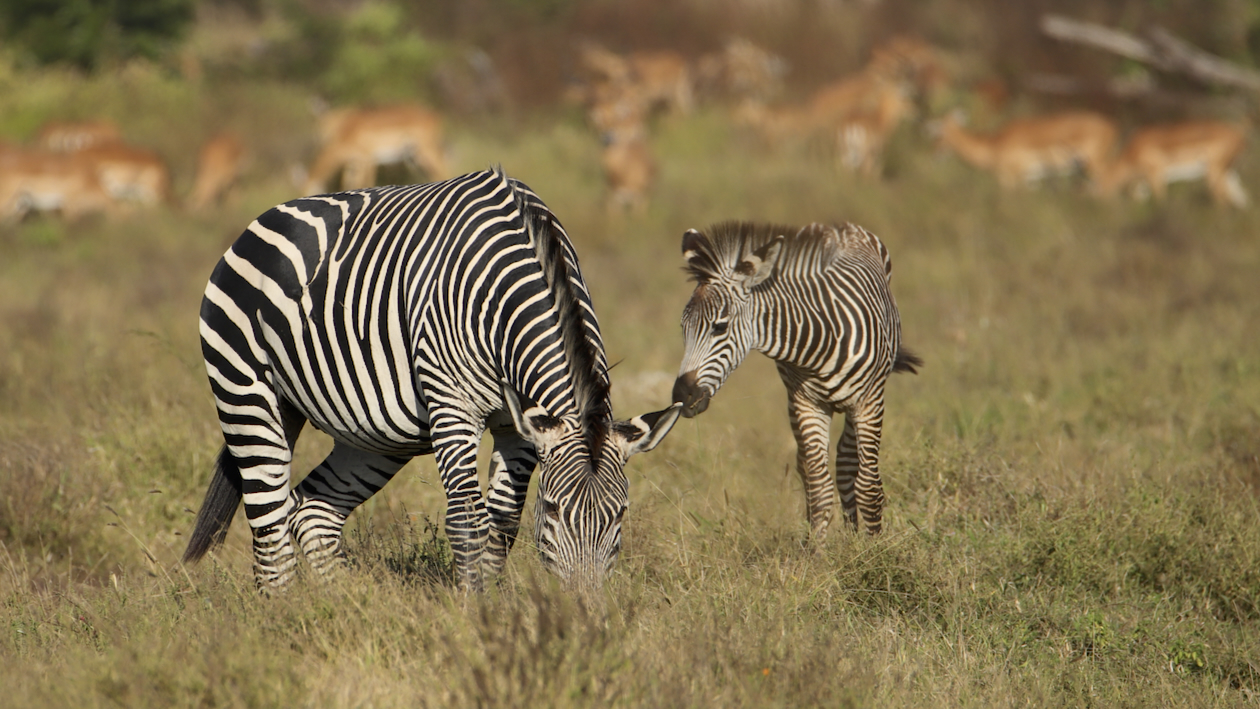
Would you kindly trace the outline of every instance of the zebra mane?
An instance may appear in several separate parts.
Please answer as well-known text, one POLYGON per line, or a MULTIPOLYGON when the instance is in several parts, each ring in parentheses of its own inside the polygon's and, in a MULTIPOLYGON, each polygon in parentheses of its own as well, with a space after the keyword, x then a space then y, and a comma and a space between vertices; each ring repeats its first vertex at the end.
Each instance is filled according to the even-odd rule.
MULTIPOLYGON (((703 230, 704 238, 683 243, 687 252, 687 266, 683 267, 692 281, 707 283, 732 274, 746 257, 780 236, 785 238, 779 258, 781 263, 792 263, 798 272, 809 272, 811 267, 821 269, 829 268, 837 252, 843 245, 852 229, 864 234, 861 227, 851 224, 834 225, 815 222, 799 228, 793 225, 737 221, 715 223, 703 230)), ((891 266, 882 243, 877 242, 887 268, 891 266)))
POLYGON ((593 461, 598 459, 612 426, 611 387, 607 364, 594 314, 584 300, 588 298, 574 254, 563 229, 554 216, 531 191, 521 183, 513 181, 513 191, 518 207, 523 215, 545 278, 553 297, 558 312, 561 334, 576 404, 593 461))

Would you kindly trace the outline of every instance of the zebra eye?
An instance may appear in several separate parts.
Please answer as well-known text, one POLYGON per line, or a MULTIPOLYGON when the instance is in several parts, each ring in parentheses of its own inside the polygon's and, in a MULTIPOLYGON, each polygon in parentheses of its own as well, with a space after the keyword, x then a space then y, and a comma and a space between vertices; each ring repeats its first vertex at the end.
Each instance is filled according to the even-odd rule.
POLYGON ((558 505, 544 498, 541 505, 543 514, 555 523, 559 523, 560 517, 558 505))
POLYGON ((714 322, 712 326, 712 334, 719 336, 725 334, 727 331, 729 326, 729 322, 725 321, 714 322))

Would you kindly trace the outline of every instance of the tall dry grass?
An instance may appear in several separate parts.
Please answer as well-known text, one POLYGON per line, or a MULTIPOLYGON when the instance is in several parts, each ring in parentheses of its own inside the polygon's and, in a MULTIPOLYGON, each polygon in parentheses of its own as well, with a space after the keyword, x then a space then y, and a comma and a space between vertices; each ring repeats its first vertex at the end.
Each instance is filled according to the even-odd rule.
MULTIPOLYGON (((933 153, 912 129, 895 136, 886 183, 859 182, 805 149, 774 153, 715 109, 659 124, 660 181, 645 215, 611 218, 603 211, 597 142, 575 117, 548 115, 456 127, 451 140, 459 169, 501 164, 546 199, 572 233, 604 330, 621 415, 663 407, 682 350, 677 318, 689 292, 678 251, 682 231, 724 218, 857 221, 881 236, 891 251, 906 342, 928 361, 921 375, 891 381, 881 469, 889 497, 885 535, 875 539, 836 533, 821 549, 809 549, 782 386, 765 358, 750 357, 700 418, 680 423, 659 450, 633 461, 625 553, 602 598, 587 602, 556 590, 523 540, 500 586, 477 598, 453 591, 440 526, 444 499, 432 460, 418 460, 354 516, 348 542, 350 574, 329 585, 303 583, 274 599, 253 590, 247 530, 239 519, 223 552, 195 569, 176 563, 221 441, 196 342, 196 314, 207 274, 226 247, 255 214, 295 194, 286 169, 308 156, 311 122, 297 88, 272 84, 191 88, 167 76, 139 72, 103 80, 48 75, 29 91, 4 93, 4 134, 21 139, 61 98, 86 89, 115 118, 146 109, 125 131, 168 152, 185 179, 192 166, 182 163, 214 116, 240 122, 262 151, 234 201, 207 217, 172 209, 70 225, 40 217, 0 231, 0 702, 17 706, 917 706, 1239 706, 1260 693, 1260 357, 1257 213, 1214 210, 1200 187, 1176 188, 1165 206, 1094 202, 1067 184, 1036 192, 1001 193, 991 178, 933 153)), ((295 464, 306 471, 328 451, 328 440, 307 431, 295 464)), ((1249 153, 1241 166, 1245 184, 1260 185, 1256 159, 1249 153)))

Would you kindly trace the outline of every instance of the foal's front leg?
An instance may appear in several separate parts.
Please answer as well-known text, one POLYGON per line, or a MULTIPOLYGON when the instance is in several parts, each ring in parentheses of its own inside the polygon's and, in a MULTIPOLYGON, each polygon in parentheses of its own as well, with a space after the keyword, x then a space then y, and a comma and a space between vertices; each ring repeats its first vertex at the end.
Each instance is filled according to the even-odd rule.
POLYGON ((789 416, 792 429, 797 445, 797 470, 805 488, 807 516, 810 523, 812 542, 819 543, 824 539, 832 517, 832 509, 835 503, 835 487, 828 469, 829 455, 829 430, 831 423, 831 413, 801 394, 799 390, 789 394, 789 416))

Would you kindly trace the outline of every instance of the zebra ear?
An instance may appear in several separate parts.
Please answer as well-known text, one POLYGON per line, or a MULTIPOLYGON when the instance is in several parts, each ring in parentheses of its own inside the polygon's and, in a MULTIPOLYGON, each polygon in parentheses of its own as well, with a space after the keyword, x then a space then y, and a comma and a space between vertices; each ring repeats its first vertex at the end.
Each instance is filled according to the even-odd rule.
POLYGON ((541 451, 548 449, 558 440, 562 423, 561 420, 548 414, 543 408, 516 390, 504 379, 501 383, 505 405, 519 434, 541 451))
POLYGON ((778 235, 768 243, 745 257, 738 265, 735 270, 736 277, 741 279, 745 287, 750 289, 767 280, 773 273, 785 239, 784 235, 778 235))
POLYGON ((684 235, 682 241, 682 252, 685 263, 685 268, 695 280, 703 282, 715 276, 712 260, 710 256, 711 249, 707 237, 695 229, 689 229, 684 235))
POLYGON ((626 421, 618 422, 614 425, 612 435, 614 444, 621 450, 623 459, 627 459, 635 454, 652 450, 660 444, 680 417, 682 409, 682 403, 675 403, 667 409, 638 416, 626 421))

